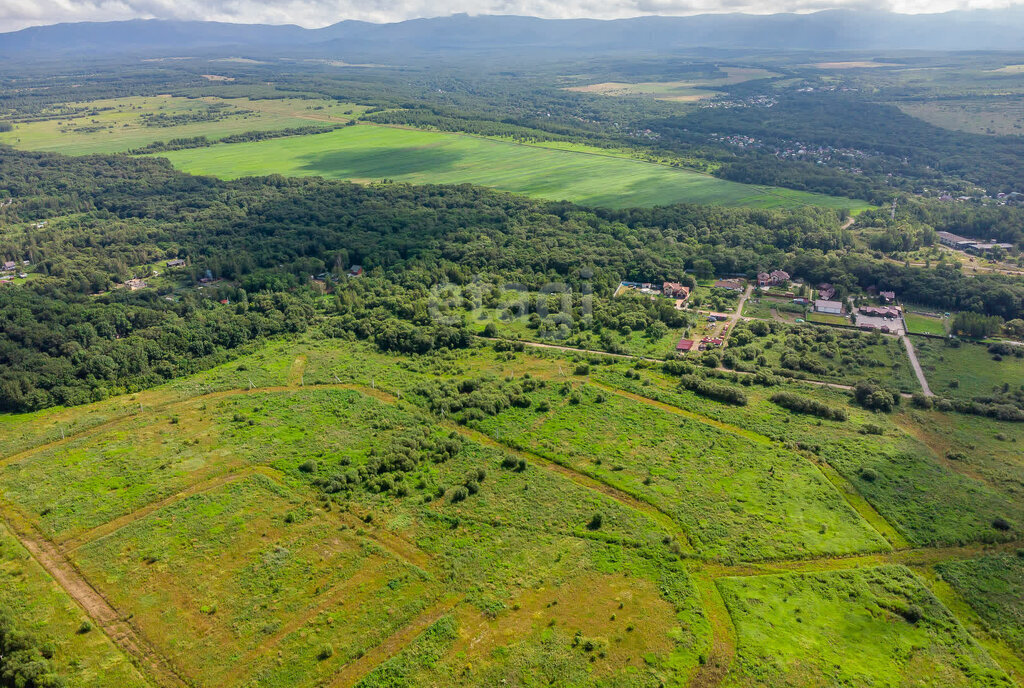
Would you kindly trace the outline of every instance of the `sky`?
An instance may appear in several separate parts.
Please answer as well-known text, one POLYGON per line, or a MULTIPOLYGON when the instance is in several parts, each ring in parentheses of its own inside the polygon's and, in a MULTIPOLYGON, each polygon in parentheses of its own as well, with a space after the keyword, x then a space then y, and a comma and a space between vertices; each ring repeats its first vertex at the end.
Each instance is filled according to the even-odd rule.
POLYGON ((346 19, 385 22, 466 12, 477 14, 514 14, 553 18, 587 17, 608 19, 656 14, 673 15, 726 12, 772 13, 777 12, 805 12, 842 7, 880 9, 906 13, 939 12, 958 9, 1002 8, 1012 5, 1014 0, 0 0, 0 31, 12 31, 30 26, 63 22, 119 20, 137 18, 208 20, 245 23, 296 24, 310 28, 321 27, 346 19))

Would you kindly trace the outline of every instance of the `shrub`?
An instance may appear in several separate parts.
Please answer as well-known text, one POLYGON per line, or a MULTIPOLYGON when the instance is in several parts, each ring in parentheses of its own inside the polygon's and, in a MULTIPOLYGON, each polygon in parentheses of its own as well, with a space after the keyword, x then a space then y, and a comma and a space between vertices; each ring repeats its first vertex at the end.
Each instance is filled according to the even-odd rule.
POLYGON ((915 604, 911 604, 899 612, 902 617, 910 623, 915 624, 923 618, 924 614, 922 608, 915 604))
POLYGON ((317 656, 318 660, 322 661, 328 659, 334 655, 334 651, 333 646, 329 643, 325 643, 320 649, 317 656))
POLYGON ((743 391, 732 387, 710 383, 700 377, 693 375, 683 375, 680 379, 679 387, 686 389, 702 396, 726 403, 737 405, 747 405, 747 398, 743 391))
POLYGON ((574 371, 574 375, 588 375, 590 372, 590 366, 587 364, 580 364, 575 367, 574 371))
POLYGON ((87 634, 93 630, 93 626, 90 620, 86 619, 81 622, 77 632, 80 634, 87 634))
POLYGON ((588 529, 593 530, 597 530, 601 528, 603 524, 603 517, 601 513, 595 513, 590 520, 587 525, 588 529))
POLYGON ((867 482, 874 482, 877 480, 878 476, 877 472, 874 469, 862 467, 858 471, 859 477, 867 482))
POLYGON ((834 409, 819 401, 788 392, 778 392, 769 399, 774 403, 795 412, 812 415, 822 418, 840 421, 847 421, 847 413, 845 409, 834 409))
POLYGON ((468 489, 464 486, 460 486, 453 491, 450 500, 452 504, 457 503, 465 500, 469 495, 468 489))
POLYGON ((306 461, 299 465, 299 470, 304 473, 312 473, 316 472, 318 466, 315 460, 310 459, 306 461))
POLYGON ((862 380, 854 386, 854 396, 858 404, 865 408, 872 410, 879 410, 885 412, 891 412, 899 403, 900 396, 889 391, 872 381, 862 380))
POLYGON ((1002 531, 1009 531, 1012 527, 1010 523, 1005 519, 1001 517, 998 517, 993 520, 992 525, 995 529, 1002 531))

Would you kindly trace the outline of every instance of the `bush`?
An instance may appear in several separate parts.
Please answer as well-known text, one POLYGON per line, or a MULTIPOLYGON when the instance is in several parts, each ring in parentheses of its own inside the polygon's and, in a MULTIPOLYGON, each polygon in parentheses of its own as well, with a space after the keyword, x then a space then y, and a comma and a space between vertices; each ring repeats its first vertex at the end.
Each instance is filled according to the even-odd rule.
POLYGON ((858 404, 867 409, 891 412, 899 403, 900 397, 898 393, 894 393, 871 381, 861 380, 854 386, 854 396, 858 404))
POLYGON ((998 517, 993 520, 992 525, 995 529, 1002 531, 1009 531, 1012 527, 1010 523, 1005 519, 1001 517, 998 517))
POLYGON ((582 376, 590 374, 590 366, 587 364, 580 364, 575 367, 574 371, 574 375, 582 376))
POLYGON ((778 392, 769 399, 774 403, 795 412, 812 415, 822 418, 840 421, 846 421, 848 416, 845 409, 834 409, 819 401, 804 397, 788 392, 778 392))
POLYGON ((726 403, 737 405, 747 405, 747 398, 743 391, 732 387, 710 383, 700 377, 693 375, 683 375, 680 379, 679 387, 686 389, 702 396, 726 403))
POLYGON ((318 466, 316 461, 311 459, 306 461, 299 465, 299 470, 304 473, 312 473, 316 472, 318 466))
POLYGON ((458 486, 452 493, 450 500, 453 504, 463 501, 469 496, 469 490, 464 486, 458 486))
POLYGON ((915 624, 923 618, 924 614, 922 609, 917 605, 911 604, 899 612, 901 616, 910 623, 915 624))
POLYGON ((333 646, 329 643, 325 643, 320 649, 317 656, 318 660, 322 661, 328 659, 334 655, 334 651, 333 646))
POLYGON ((587 525, 588 529, 593 530, 597 530, 601 528, 603 524, 603 517, 601 513, 595 513, 590 520, 587 525))
POLYGON ((873 469, 863 467, 858 470, 858 474, 861 479, 867 482, 874 482, 877 480, 878 476, 877 472, 873 469))

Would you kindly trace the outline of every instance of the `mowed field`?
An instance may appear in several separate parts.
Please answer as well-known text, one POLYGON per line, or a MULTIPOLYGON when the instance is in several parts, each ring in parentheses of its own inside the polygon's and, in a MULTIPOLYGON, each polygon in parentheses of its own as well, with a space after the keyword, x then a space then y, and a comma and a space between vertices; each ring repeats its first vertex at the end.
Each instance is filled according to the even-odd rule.
POLYGON ((615 207, 650 206, 686 202, 769 208, 811 205, 858 210, 867 206, 864 202, 782 189, 740 184, 669 166, 603 155, 598 149, 559 150, 457 134, 422 131, 371 125, 360 125, 318 135, 177 151, 161 154, 183 171, 228 179, 277 173, 292 176, 320 176, 366 182, 387 179, 418 184, 447 184, 472 183, 549 200, 567 200, 588 205, 615 207))
POLYGON ((253 131, 264 131, 341 124, 362 113, 366 107, 326 100, 312 100, 295 98, 256 100, 245 98, 222 99, 213 97, 195 98, 158 96, 110 99, 71 104, 44 114, 49 118, 38 121, 15 122, 13 131, 0 133, 0 143, 28 150, 48 151, 76 155, 125 152, 157 141, 202 136, 212 139, 253 131))
POLYGON ((570 87, 565 90, 587 93, 593 93, 615 97, 648 97, 658 100, 678 102, 692 102, 712 97, 719 94, 713 88, 717 86, 723 86, 741 83, 752 80, 774 77, 778 74, 759 68, 723 67, 726 76, 719 78, 653 82, 606 82, 581 86, 570 87))
POLYGON ((1014 448, 1024 429, 989 419, 910 410, 889 416, 854 407, 845 392, 792 381, 782 388, 849 411, 848 420, 823 420, 786 410, 769 400, 778 387, 743 386, 750 403, 732 406, 681 389, 658 367, 610 358, 592 359, 589 371, 574 373, 572 354, 540 350, 508 355, 486 347, 407 358, 379 352, 364 344, 303 336, 294 341, 274 341, 232 363, 149 391, 78 407, 0 419, 0 598, 53 645, 70 685, 249 686, 629 686, 1006 686, 1024 674, 1017 621, 1022 615, 1019 566, 973 565, 1017 556, 1022 510, 1011 503, 1024 468, 1014 448), (992 530, 996 514, 1013 524, 1009 532, 992 530), (936 571, 948 572, 951 585, 935 583, 936 571), (78 632, 81 618, 95 622, 91 632, 78 632), (517 396, 512 406, 497 402, 506 392, 517 396), (977 632, 983 618, 999 631, 977 632), (947 448, 964 456, 951 463, 947 448))

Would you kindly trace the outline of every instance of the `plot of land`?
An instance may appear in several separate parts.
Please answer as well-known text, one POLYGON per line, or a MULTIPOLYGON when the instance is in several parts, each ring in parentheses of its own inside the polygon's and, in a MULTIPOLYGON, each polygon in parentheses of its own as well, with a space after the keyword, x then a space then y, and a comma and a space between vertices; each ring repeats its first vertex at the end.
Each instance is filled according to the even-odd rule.
POLYGON ((274 100, 162 97, 137 97, 73 103, 43 115, 48 118, 37 121, 14 122, 13 131, 0 133, 0 142, 28 150, 51 151, 74 155, 121 152, 139 148, 156 141, 202 136, 212 139, 252 131, 265 131, 344 123, 367 108, 328 100, 282 99, 274 100))
POLYGON ((951 585, 971 606, 978 614, 1020 657, 1024 658, 1024 557, 1011 554, 997 554, 970 560, 947 562, 937 565, 936 569, 945 581, 951 585))
POLYGON ((693 202, 755 207, 782 207, 800 205, 861 208, 865 203, 801 192, 740 184, 668 166, 574 150, 558 150, 448 133, 419 131, 379 126, 361 125, 319 135, 182 150, 163 154, 178 168, 190 173, 211 175, 229 179, 275 173, 296 176, 321 176, 365 182, 386 179, 414 183, 473 183, 541 198, 615 207, 649 206, 682 202, 693 202))
POLYGON ((595 93, 616 97, 651 97, 658 100, 682 102, 691 102, 719 95, 713 88, 717 86, 723 86, 772 77, 779 75, 764 69, 754 68, 722 67, 722 71, 726 72, 727 76, 719 78, 676 81, 631 83, 617 82, 608 82, 567 88, 566 90, 589 93, 595 93))
MULTIPOLYGON (((978 100, 959 100, 948 102, 901 102, 896 105, 907 114, 943 128, 980 134, 999 135, 1024 135, 1024 105, 1019 97, 994 98, 989 97, 978 100)), ((1004 73, 1019 74, 1021 71, 1009 71, 1004 73)))
POLYGON ((1018 390, 1024 383, 1024 358, 1019 358, 1014 355, 999 356, 1000 361, 982 344, 964 343, 957 347, 947 346, 942 340, 926 340, 922 338, 914 338, 915 350, 932 390, 939 396, 969 399, 979 396, 988 396, 1005 385, 1012 391, 1018 390))
POLYGON ((833 685, 850 685, 900 688, 908 686, 1012 686, 1010 680, 970 637, 950 613, 910 572, 899 566, 832 573, 719 579, 718 584, 737 629, 738 661, 724 684, 731 687, 833 685))

